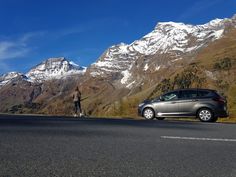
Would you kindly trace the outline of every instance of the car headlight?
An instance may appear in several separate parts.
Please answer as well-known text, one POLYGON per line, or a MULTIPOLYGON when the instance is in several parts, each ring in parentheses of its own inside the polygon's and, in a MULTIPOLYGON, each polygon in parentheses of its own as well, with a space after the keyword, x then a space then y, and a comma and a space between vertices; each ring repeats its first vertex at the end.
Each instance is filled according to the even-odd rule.
POLYGON ((140 102, 139 107, 141 107, 146 103, 141 103, 140 102))

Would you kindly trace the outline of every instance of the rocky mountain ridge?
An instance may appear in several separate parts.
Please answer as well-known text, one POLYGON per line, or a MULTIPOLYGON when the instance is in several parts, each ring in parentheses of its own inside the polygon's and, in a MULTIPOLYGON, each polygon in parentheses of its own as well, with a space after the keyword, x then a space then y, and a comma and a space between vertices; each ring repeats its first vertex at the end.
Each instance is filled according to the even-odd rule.
POLYGON ((8 84, 9 83, 14 81, 17 80, 23 79, 27 81, 31 81, 22 73, 16 72, 10 72, 5 74, 1 76, 0 77, 0 88, 8 84))
POLYGON ((236 15, 230 19, 216 19, 202 25, 190 25, 181 23, 167 22, 158 23, 154 30, 138 40, 137 40, 130 44, 126 44, 122 43, 108 48, 100 58, 89 67, 88 72, 94 77, 111 77, 117 79, 116 83, 118 83, 131 89, 133 83, 137 83, 136 85, 142 84, 143 81, 138 81, 134 76, 135 70, 139 69, 139 72, 144 72, 149 70, 156 71, 160 70, 161 68, 165 68, 177 61, 186 58, 190 59, 200 50, 216 40, 222 38, 228 27, 236 27, 236 15), (141 65, 137 66, 137 59, 144 58, 142 62, 140 60, 141 65), (150 57, 155 59, 151 61, 150 57), (145 60, 148 56, 149 60, 145 60))
POLYGON ((22 77, 25 81, 32 82, 37 82, 41 83, 48 80, 57 79, 62 79, 68 77, 66 76, 79 75, 83 75, 86 71, 87 67, 82 67, 78 65, 71 61, 70 61, 63 57, 58 57, 60 58, 50 58, 46 60, 34 67, 28 72, 25 74, 17 72, 10 72, 0 76, 0 87, 1 87, 17 79, 21 79, 22 77))

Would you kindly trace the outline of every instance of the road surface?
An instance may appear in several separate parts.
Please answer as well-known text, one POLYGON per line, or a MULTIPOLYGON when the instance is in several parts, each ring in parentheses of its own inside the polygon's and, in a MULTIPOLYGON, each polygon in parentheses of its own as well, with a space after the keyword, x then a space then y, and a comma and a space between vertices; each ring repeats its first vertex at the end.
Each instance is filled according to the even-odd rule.
POLYGON ((0 177, 35 177, 40 176, 59 177, 108 177, 112 176, 129 177, 147 177, 145 176, 162 177, 236 177, 236 124, 208 123, 195 122, 173 121, 117 120, 111 119, 84 119, 49 117, 17 116, 12 116, 0 115, 0 177))

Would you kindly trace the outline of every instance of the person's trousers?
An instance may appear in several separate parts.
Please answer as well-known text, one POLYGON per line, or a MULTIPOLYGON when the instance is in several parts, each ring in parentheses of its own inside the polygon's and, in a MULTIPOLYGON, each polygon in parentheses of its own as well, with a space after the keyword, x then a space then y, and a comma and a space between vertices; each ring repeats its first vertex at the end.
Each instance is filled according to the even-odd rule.
POLYGON ((74 101, 74 108, 76 115, 79 110, 79 113, 82 113, 81 107, 80 100, 78 101, 74 101))

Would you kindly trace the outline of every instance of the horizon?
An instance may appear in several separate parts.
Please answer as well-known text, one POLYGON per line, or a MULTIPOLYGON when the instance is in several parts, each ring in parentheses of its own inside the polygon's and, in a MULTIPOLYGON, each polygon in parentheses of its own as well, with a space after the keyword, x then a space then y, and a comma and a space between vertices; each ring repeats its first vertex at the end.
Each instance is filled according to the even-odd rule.
POLYGON ((81 66, 88 67, 98 59, 104 51, 113 45, 121 43, 129 44, 141 38, 152 31, 159 22, 178 22, 188 24, 197 25, 204 24, 217 18, 221 19, 230 18, 236 13, 235 8, 236 2, 231 1, 225 2, 222 0, 216 0, 212 1, 204 0, 189 2, 185 0, 170 3, 169 1, 164 2, 151 0, 148 2, 140 1, 133 4, 132 1, 116 0, 109 1, 105 0, 98 2, 84 2, 71 0, 70 3, 63 1, 58 3, 57 6, 52 2, 43 1, 34 3, 29 0, 22 0, 18 1, 10 0, 9 2, 0 2, 0 18, 4 25, 1 30, 0 35, 0 75, 14 71, 24 73, 28 72, 31 68, 49 58, 53 58, 64 57, 72 61, 81 66), (165 10, 168 7, 170 11, 165 10))

